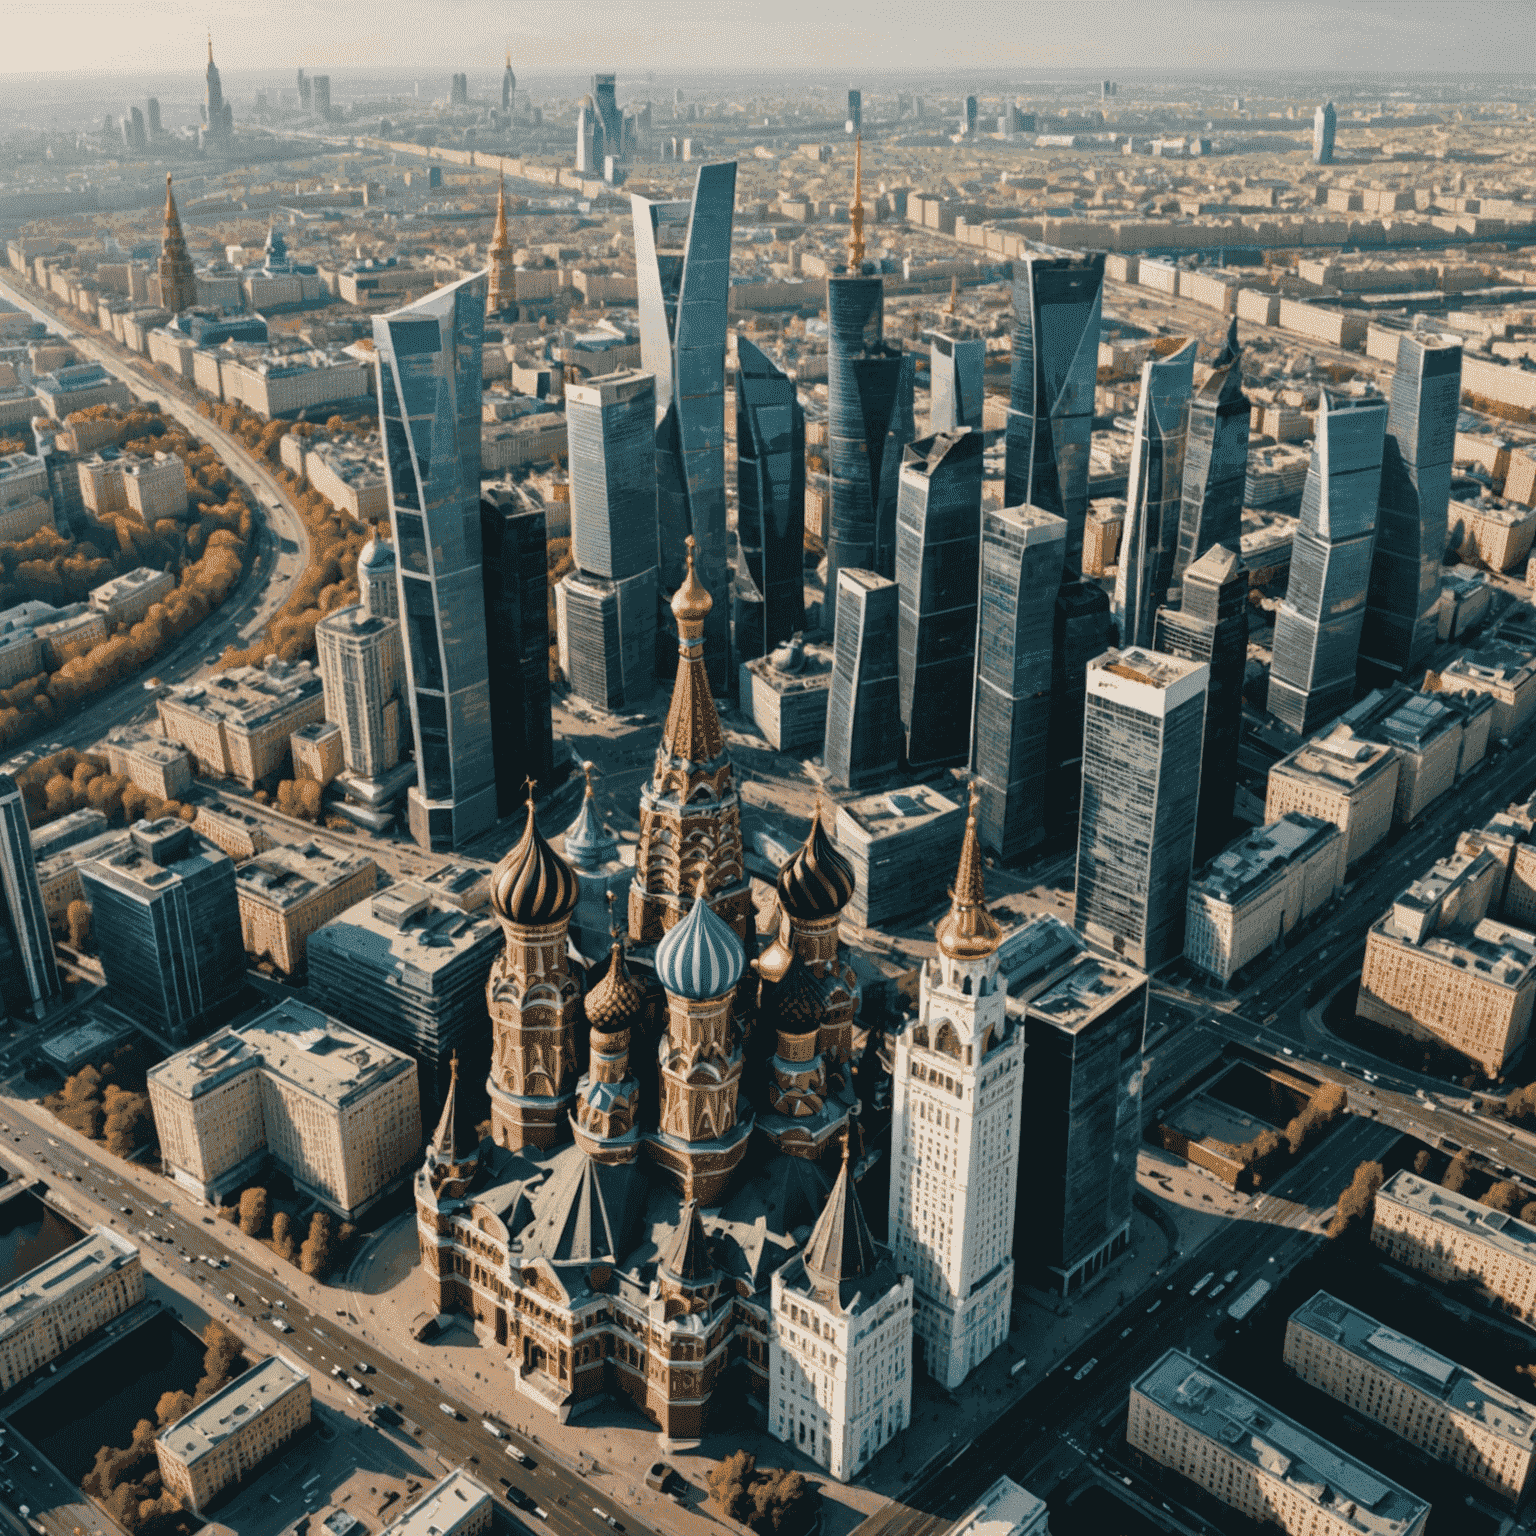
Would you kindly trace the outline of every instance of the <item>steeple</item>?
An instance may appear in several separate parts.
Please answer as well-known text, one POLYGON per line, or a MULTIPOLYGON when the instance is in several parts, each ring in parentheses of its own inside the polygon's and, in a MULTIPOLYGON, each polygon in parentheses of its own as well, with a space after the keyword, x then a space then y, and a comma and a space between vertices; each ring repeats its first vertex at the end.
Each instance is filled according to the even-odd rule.
POLYGON ((508 235, 504 174, 499 179, 496 223, 488 251, 489 280, 487 294, 487 314, 494 314, 505 310, 515 302, 515 273, 508 235))
POLYGON ((703 660, 703 636, 706 618, 713 605, 711 596, 695 572, 696 541, 691 534, 686 540, 687 564, 685 580, 672 599, 671 608, 678 625, 680 662, 660 752, 684 763, 707 763, 723 754, 724 740, 703 660))
POLYGON ((211 66, 214 62, 211 38, 211 29, 209 29, 207 39, 208 62, 211 66))
POLYGON ((860 1282, 872 1274, 880 1260, 850 1177, 851 1145, 846 1130, 843 1137, 843 1162, 825 1207, 807 1241, 802 1259, 808 1275, 824 1299, 841 1310, 860 1292, 860 1282))
POLYGON ((450 1058, 450 1081, 439 1120, 429 1146, 428 1161, 432 1185, 441 1194, 452 1198, 462 1194, 478 1164, 478 1140, 463 1122, 464 1117, 458 1099, 458 1063, 456 1050, 450 1058))
POLYGON ((178 314, 192 307, 196 301, 196 282, 191 258, 187 248, 173 195, 171 174, 166 175, 166 199, 161 253, 158 265, 162 307, 178 314))
POLYGON ((604 826, 596 808, 593 783, 594 762, 587 760, 581 766, 586 781, 584 796, 576 817, 564 832, 564 850, 567 861, 579 871, 599 871, 602 865, 615 856, 618 841, 604 826))
POLYGON ((965 832, 949 914, 940 922, 937 932, 939 947, 948 957, 960 959, 981 959, 994 954, 1001 940, 1002 931, 985 906, 984 872, 976 820, 977 792, 972 785, 965 832))
POLYGON ((854 196, 849 208, 848 271, 850 275, 859 275, 865 255, 864 227, 864 206, 862 200, 862 137, 860 133, 856 138, 856 159, 854 196))

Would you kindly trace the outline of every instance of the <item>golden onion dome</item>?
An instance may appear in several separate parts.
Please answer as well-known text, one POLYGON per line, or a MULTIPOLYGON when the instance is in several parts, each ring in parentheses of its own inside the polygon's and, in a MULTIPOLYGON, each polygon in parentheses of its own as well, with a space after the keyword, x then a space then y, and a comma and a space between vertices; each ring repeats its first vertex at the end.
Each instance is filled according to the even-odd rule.
POLYGON ((818 800, 810 831, 801 847, 780 869, 776 883, 781 908, 795 921, 808 921, 830 918, 840 913, 854 894, 856 882, 852 865, 838 850, 824 829, 818 800))
POLYGON ((691 534, 686 540, 687 558, 687 569, 684 582, 673 595, 670 605, 672 613, 680 624, 691 623, 702 625, 713 606, 713 600, 709 592, 696 573, 695 564, 696 541, 691 534))
POLYGON ((524 927, 548 927, 569 919, 577 904, 580 892, 578 877, 567 862, 548 843, 537 829, 530 783, 526 825, 521 839, 494 868, 491 883, 491 900, 494 910, 509 922, 524 927))
POLYGON ((645 989, 631 974, 627 966, 622 943, 617 940, 613 943, 609 967, 584 998, 584 1010, 593 1030, 601 1034, 616 1034, 639 1023, 644 1004, 645 989))

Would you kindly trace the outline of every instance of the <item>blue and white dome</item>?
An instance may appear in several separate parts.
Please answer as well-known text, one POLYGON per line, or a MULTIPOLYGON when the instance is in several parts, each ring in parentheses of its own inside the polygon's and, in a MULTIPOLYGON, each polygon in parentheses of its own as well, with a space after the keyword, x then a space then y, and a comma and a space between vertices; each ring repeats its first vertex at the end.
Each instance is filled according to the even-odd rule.
POLYGON ((700 1001, 720 996, 734 989, 745 968, 745 952, 736 934, 710 907, 706 899, 696 898, 688 915, 666 933, 656 948, 654 969, 668 994, 700 1001))

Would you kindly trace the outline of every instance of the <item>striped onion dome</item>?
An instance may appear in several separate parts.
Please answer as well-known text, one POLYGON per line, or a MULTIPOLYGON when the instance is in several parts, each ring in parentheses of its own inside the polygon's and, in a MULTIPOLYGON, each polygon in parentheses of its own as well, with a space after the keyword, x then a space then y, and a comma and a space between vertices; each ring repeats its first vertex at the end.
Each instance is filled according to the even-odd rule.
POLYGON ((828 836, 824 827, 818 801, 810 831, 804 843, 781 868, 777 880, 777 889, 780 905, 791 918, 800 921, 813 921, 832 917, 841 912, 855 892, 855 875, 850 862, 842 855, 828 836))
POLYGON ((668 994, 698 1001, 718 997, 734 989, 745 968, 745 952, 736 934, 710 907, 703 898, 697 896, 688 914, 664 935, 655 952, 655 972, 668 994))
POLYGON ((492 872, 491 901, 496 912, 514 924, 524 927, 548 927, 569 919, 578 902, 580 890, 578 876, 538 831, 530 792, 525 830, 518 844, 505 855, 492 872))

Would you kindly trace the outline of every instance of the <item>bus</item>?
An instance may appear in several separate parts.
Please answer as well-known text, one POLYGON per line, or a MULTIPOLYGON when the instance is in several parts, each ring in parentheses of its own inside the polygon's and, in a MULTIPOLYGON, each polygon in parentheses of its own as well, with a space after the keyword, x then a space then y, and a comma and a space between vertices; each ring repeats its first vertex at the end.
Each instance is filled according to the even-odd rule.
POLYGON ((1215 1271, 1204 1274, 1193 1286, 1188 1293, 1191 1298, 1198 1297, 1215 1277, 1215 1271))

